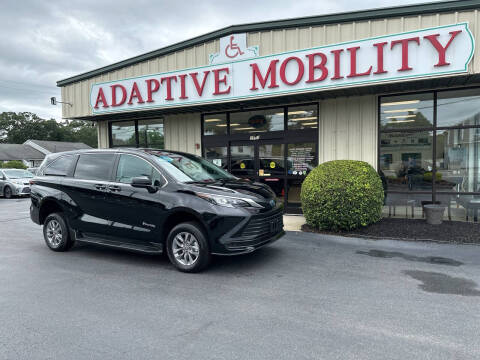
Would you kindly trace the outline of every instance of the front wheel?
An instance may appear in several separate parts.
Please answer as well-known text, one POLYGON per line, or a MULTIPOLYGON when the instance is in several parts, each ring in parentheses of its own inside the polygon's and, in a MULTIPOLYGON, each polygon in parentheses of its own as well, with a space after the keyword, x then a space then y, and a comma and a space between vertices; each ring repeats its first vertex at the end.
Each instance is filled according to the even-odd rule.
POLYGON ((61 213, 53 213, 48 215, 44 222, 43 231, 44 237, 46 244, 52 251, 61 252, 69 250, 74 244, 74 241, 71 239, 66 222, 63 217, 61 213))
POLYGON ((198 272, 204 269, 209 264, 211 256, 207 240, 202 229, 198 223, 192 222, 186 222, 175 226, 170 232, 167 239, 167 251, 170 262, 179 270, 185 272, 198 272))
POLYGON ((11 198, 13 193, 11 188, 8 186, 7 185, 4 189, 4 197, 8 199, 10 199, 11 198))

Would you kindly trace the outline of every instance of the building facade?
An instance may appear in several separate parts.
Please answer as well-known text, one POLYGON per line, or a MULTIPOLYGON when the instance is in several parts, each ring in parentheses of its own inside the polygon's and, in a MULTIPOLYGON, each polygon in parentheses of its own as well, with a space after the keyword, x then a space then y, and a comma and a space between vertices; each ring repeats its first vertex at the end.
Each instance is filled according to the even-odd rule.
POLYGON ((480 0, 441 2, 232 26, 120 62, 60 81, 64 118, 97 121, 99 147, 131 146, 163 148, 199 154, 236 175, 269 184, 285 203, 288 212, 299 212, 301 183, 310 170, 320 163, 337 159, 353 159, 367 161, 385 177, 387 185, 387 205, 412 209, 412 215, 418 214, 426 201, 438 201, 448 206, 448 216, 458 218, 476 217, 480 192, 480 55, 476 46, 480 30, 479 16, 480 0))

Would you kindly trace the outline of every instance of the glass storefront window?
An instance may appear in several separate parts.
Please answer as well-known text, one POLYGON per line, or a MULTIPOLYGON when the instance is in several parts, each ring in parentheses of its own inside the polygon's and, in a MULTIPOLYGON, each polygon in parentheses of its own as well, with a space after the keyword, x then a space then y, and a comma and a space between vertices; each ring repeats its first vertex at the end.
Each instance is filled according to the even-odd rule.
POLYGON ((480 128, 469 128, 465 129, 437 130, 436 160, 437 164, 436 187, 436 191, 473 192, 480 192, 480 128))
POLYGON ((432 187, 432 178, 431 174, 433 167, 433 132, 429 131, 419 131, 415 132, 390 132, 381 134, 380 155, 380 169, 383 173, 387 181, 387 190, 392 191, 431 191, 432 187))
POLYGON ((230 134, 250 133, 254 134, 272 131, 284 131, 284 108, 277 108, 275 109, 249 111, 230 113, 230 134))
POLYGON ((254 149, 254 145, 237 145, 235 146, 230 146, 231 160, 230 158, 231 173, 236 176, 242 177, 249 176, 247 177, 256 176, 255 166, 254 149))
POLYGON ((227 135, 227 114, 208 114, 204 116, 203 121, 203 125, 204 135, 227 135))
POLYGON ((302 176, 306 175, 316 166, 315 162, 316 154, 316 143, 296 143, 294 144, 288 144, 288 149, 287 164, 288 162, 287 171, 288 175, 295 175, 302 176))
POLYGON ((301 207, 301 200, 300 196, 303 179, 289 179, 288 181, 287 179, 288 199, 288 205, 294 207, 301 207))
POLYGON ((138 120, 139 144, 140 147, 147 147, 151 148, 164 149, 164 134, 163 119, 156 119, 154 120, 138 120))
POLYGON ((224 147, 205 147, 205 159, 222 168, 226 170, 228 167, 228 163, 227 165, 228 157, 227 148, 226 146, 224 147))
POLYGON ((442 127, 465 126, 469 125, 478 126, 480 125, 480 89, 469 89, 465 90, 461 90, 441 92, 438 93, 437 104, 437 126, 442 127))
POLYGON ((318 129, 318 120, 317 105, 309 105, 307 106, 302 106, 288 107, 288 130, 311 129, 318 129))
POLYGON ((284 175, 285 171, 285 157, 284 153, 285 145, 283 144, 259 144, 259 176, 284 175))
POLYGON ((381 130, 395 130, 415 128, 425 128, 432 127, 434 122, 433 108, 434 104, 434 97, 433 93, 421 93, 421 94, 381 97, 380 122, 381 130))
POLYGON ((134 121, 124 121, 120 122, 111 122, 111 134, 112 146, 136 146, 135 124, 134 121))

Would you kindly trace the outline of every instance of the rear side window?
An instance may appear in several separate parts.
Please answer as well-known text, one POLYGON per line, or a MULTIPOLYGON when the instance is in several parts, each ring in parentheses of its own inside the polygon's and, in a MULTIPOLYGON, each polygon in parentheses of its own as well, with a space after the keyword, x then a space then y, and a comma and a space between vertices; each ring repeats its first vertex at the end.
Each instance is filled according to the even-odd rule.
POLYGON ((71 155, 67 156, 63 156, 58 158, 54 160, 48 165, 47 165, 43 171, 44 176, 45 175, 62 176, 67 176, 70 169, 74 160, 74 156, 71 155))
POLYGON ((127 183, 131 182, 132 178, 137 177, 143 177, 145 176, 152 180, 152 184, 157 186, 161 186, 164 182, 163 178, 160 174, 151 164, 144 160, 136 156, 130 155, 121 155, 118 165, 116 175, 116 182, 127 183))
POLYGON ((75 169, 74 177, 79 179, 92 180, 99 180, 108 181, 110 177, 110 173, 114 162, 114 154, 82 154, 80 156, 75 169))

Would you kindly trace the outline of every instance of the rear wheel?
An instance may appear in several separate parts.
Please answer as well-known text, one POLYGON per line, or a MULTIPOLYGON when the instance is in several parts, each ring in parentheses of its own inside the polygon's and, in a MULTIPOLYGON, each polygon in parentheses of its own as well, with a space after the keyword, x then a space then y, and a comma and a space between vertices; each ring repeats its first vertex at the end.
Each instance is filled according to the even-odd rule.
POLYGON ((4 189, 4 197, 8 199, 10 199, 11 198, 13 193, 11 188, 8 186, 7 185, 4 189))
POLYGON ((171 263, 179 270, 185 272, 198 272, 204 269, 209 264, 211 256, 207 240, 203 231, 199 224, 194 222, 186 222, 175 226, 170 232, 167 239, 167 252, 171 263))
POLYGON ((70 249, 74 245, 74 241, 71 237, 69 233, 68 228, 64 219, 61 213, 53 213, 48 215, 44 222, 43 231, 45 241, 47 245, 51 250, 59 252, 66 251, 70 249))

